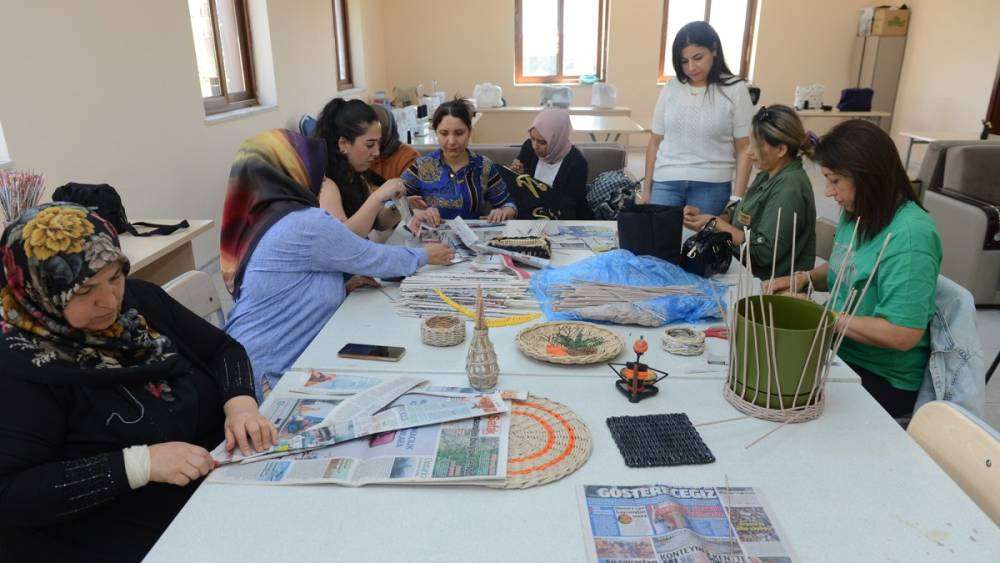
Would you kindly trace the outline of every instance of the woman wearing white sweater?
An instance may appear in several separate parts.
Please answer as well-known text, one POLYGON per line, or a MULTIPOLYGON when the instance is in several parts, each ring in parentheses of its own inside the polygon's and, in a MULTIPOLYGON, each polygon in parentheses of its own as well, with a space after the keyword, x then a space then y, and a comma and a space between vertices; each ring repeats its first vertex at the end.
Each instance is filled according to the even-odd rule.
POLYGON ((707 213, 716 215, 722 212, 732 192, 741 197, 747 187, 751 164, 748 153, 752 105, 747 85, 743 79, 732 74, 726 64, 718 35, 709 24, 700 21, 689 23, 680 29, 673 43, 672 56, 676 79, 669 81, 662 89, 655 109, 646 153, 645 178, 636 202, 676 206, 693 205, 707 213))

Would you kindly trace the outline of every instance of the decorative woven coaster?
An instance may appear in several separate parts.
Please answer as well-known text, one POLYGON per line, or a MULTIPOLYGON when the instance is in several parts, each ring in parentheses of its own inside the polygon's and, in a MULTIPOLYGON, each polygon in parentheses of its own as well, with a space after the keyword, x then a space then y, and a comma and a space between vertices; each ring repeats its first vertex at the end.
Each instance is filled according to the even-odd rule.
POLYGON ((530 396, 528 400, 514 402, 512 407, 507 478, 503 484, 491 485, 500 488, 528 488, 553 482, 574 472, 586 462, 592 450, 592 441, 590 431, 582 420, 566 406, 540 397, 530 396))
POLYGON ((563 321, 539 323, 521 330, 516 337, 516 342, 522 353, 536 360, 559 364, 581 365, 605 362, 618 356, 624 348, 624 342, 621 337, 611 330, 591 323, 563 321))
POLYGON ((691 423, 687 415, 683 413, 653 415, 609 417, 606 423, 628 467, 647 467, 714 463, 715 458, 691 423))

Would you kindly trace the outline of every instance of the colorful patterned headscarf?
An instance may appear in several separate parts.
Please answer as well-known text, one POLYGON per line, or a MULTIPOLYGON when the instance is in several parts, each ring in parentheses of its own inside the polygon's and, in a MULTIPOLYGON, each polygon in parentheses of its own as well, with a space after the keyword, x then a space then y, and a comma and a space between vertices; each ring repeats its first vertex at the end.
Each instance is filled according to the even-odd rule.
POLYGON ((0 352, 23 355, 35 367, 63 367, 105 370, 147 366, 166 361, 176 354, 172 342, 149 327, 143 317, 134 309, 121 310, 117 319, 108 329, 94 333, 71 327, 65 318, 64 310, 79 288, 109 264, 120 263, 125 274, 129 269, 129 261, 121 250, 116 230, 106 221, 86 208, 73 204, 61 202, 38 206, 28 210, 5 229, 0 244, 3 275, 0 282, 0 352))
POLYGON ((222 216, 220 260, 222 277, 230 293, 237 297, 243 273, 256 245, 269 228, 286 214, 304 207, 319 207, 318 196, 324 176, 326 163, 326 142, 321 139, 306 137, 284 129, 274 129, 262 133, 242 143, 231 170, 222 216))

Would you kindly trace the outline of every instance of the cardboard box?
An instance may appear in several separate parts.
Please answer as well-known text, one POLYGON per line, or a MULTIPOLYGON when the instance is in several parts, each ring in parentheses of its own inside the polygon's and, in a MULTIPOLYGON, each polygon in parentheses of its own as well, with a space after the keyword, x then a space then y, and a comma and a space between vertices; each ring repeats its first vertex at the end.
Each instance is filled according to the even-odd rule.
POLYGON ((859 35, 868 36, 903 36, 907 34, 910 15, 910 10, 906 8, 894 8, 887 6, 879 6, 862 9, 859 20, 859 35))

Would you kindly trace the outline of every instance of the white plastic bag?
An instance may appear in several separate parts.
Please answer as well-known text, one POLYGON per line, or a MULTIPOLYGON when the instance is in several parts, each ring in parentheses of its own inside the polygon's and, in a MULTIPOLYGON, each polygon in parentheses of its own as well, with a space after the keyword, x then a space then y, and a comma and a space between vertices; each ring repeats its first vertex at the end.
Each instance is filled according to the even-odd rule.
POLYGON ((571 104, 573 93, 571 89, 567 86, 558 86, 546 85, 542 87, 540 105, 544 107, 548 107, 569 108, 571 104))
POLYGON ((481 84, 476 84, 474 88, 473 97, 476 101, 476 105, 480 108, 499 107, 503 106, 502 95, 502 88, 498 85, 491 83, 483 83, 481 84))
POLYGON ((601 108, 612 108, 616 107, 617 95, 617 89, 612 85, 606 83, 598 82, 593 84, 592 89, 592 95, 591 106, 601 108))
POLYGON ((795 96, 794 107, 799 110, 804 109, 821 109, 822 103, 822 99, 825 89, 824 85, 816 84, 795 87, 795 96), (808 107, 805 103, 808 102, 808 107))

